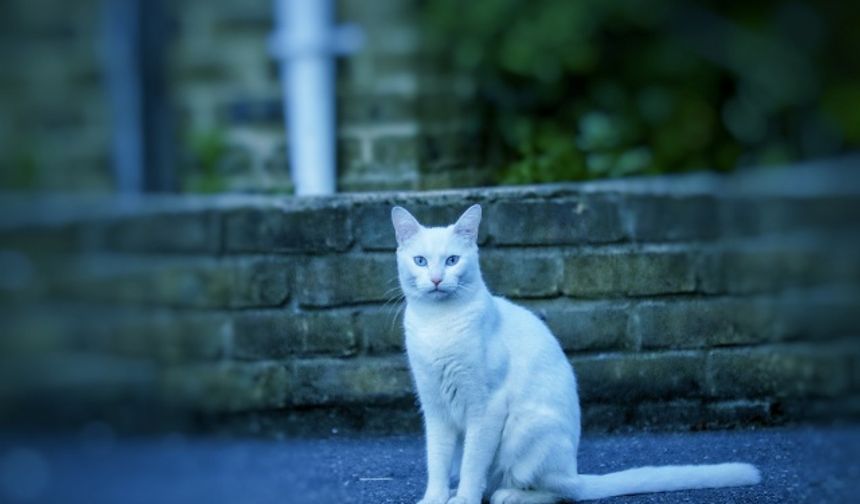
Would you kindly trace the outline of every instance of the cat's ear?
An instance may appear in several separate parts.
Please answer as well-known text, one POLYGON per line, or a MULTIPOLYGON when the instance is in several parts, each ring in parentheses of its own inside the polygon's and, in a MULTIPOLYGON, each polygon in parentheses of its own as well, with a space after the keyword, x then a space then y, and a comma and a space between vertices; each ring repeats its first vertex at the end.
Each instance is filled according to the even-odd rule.
POLYGON ((476 243, 478 235, 478 230, 482 214, 482 210, 480 204, 475 204, 466 210, 460 217, 454 225, 454 232, 459 235, 467 239, 471 242, 476 243))
POLYGON ((405 209, 399 206, 392 207, 391 216, 393 225, 398 245, 403 245, 419 231, 421 227, 420 223, 405 209))

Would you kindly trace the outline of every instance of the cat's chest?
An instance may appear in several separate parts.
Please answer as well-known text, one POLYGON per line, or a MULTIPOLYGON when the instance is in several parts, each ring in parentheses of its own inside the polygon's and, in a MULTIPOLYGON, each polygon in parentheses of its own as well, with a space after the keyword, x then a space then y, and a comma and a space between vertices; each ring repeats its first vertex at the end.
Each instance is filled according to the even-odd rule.
POLYGON ((414 361, 428 365, 434 362, 451 360, 472 361, 480 357, 483 336, 479 322, 471 320, 464 320, 456 318, 442 318, 430 321, 420 320, 410 320, 408 316, 405 325, 407 351, 414 361))
MULTIPOLYGON (((423 402, 430 401, 445 411, 458 424, 462 423, 466 410, 471 406, 479 407, 498 388, 504 378, 507 360, 504 347, 499 345, 492 326, 487 324, 485 319, 471 322, 449 318, 445 321, 435 324, 418 323, 407 316, 406 325, 406 345, 411 367, 420 390, 423 402)), ((425 411, 428 405, 424 403, 425 411)))

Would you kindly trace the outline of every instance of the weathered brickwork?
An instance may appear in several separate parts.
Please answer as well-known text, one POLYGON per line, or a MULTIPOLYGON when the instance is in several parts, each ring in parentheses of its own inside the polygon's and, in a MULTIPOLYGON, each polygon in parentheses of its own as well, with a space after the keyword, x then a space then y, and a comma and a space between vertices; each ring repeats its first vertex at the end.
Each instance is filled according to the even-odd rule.
MULTIPOLYGON (((285 415, 290 418, 346 416, 348 425, 383 425, 388 414, 410 426, 419 426, 410 376, 403 352, 402 309, 389 215, 392 204, 405 205, 430 226, 450 223, 470 204, 483 204, 485 221, 480 238, 483 269, 489 288, 533 310, 553 331, 578 373, 586 429, 610 429, 633 425, 701 428, 858 416, 860 389, 860 273, 860 224, 840 215, 860 198, 860 190, 844 194, 852 179, 835 167, 822 166, 815 191, 793 183, 790 169, 778 187, 756 187, 741 175, 725 178, 691 176, 635 181, 421 193, 383 193, 308 199, 213 197, 189 201, 159 199, 116 213, 110 203, 48 219, 21 207, 9 207, 0 225, 0 299, 5 335, 0 341, 0 410, 43 396, 47 404, 108 404, 131 396, 137 405, 159 405, 204 415, 285 415), (750 222, 730 216, 748 215, 750 200, 756 203, 750 222), (791 191, 792 207, 779 191, 791 191), (743 197, 730 190, 743 186, 743 197)), ((61 407, 55 418, 80 413, 81 407, 61 407)))
MULTIPOLYGON (((470 86, 461 85, 466 76, 443 75, 429 55, 422 33, 424 21, 419 3, 370 0, 336 0, 335 22, 352 24, 362 30, 364 45, 350 53, 336 56, 335 100, 337 117, 338 186, 344 190, 413 189, 484 185, 489 179, 490 169, 477 163, 477 126, 470 118, 470 86)), ((193 192, 227 192, 288 193, 293 189, 284 120, 284 94, 278 62, 268 44, 275 30, 275 10, 272 0, 171 0, 165 4, 164 61, 169 114, 174 135, 170 153, 181 189, 193 192)), ((0 109, 0 187, 110 193, 115 184, 111 161, 112 135, 117 128, 109 96, 109 77, 104 62, 110 41, 104 41, 105 7, 100 0, 10 0, 4 7, 4 55, 9 55, 8 70, 0 69, 0 109)))

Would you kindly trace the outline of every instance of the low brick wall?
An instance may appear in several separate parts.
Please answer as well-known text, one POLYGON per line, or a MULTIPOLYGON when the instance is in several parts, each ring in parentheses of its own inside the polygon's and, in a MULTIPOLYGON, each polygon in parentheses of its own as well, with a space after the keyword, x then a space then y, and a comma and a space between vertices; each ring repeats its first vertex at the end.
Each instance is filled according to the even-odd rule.
POLYGON ((346 194, 331 198, 302 199, 230 196, 202 198, 3 200, 0 294, 4 336, 0 342, 0 418, 16 423, 60 423, 101 419, 129 426, 224 425, 242 429, 417 428, 419 421, 403 351, 393 237, 388 216, 392 203, 406 206, 427 224, 449 223, 473 201, 485 205, 481 236, 483 270, 491 290, 526 305, 544 317, 568 353, 578 373, 587 429, 604 430, 627 426, 689 428, 857 417, 860 412, 860 232, 860 176, 856 158, 818 165, 725 176, 703 175, 579 184, 420 193, 346 194))

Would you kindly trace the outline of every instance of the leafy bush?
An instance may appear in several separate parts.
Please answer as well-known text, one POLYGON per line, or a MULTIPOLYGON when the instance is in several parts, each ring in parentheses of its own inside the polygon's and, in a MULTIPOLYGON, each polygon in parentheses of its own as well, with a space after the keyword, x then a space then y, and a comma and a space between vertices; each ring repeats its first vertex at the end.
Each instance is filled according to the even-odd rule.
POLYGON ((860 72, 856 55, 860 53, 860 41, 851 22, 852 2, 833 3, 641 0, 483 0, 469 3, 458 0, 428 0, 426 14, 429 40, 445 71, 472 76, 477 86, 477 106, 483 127, 485 159, 501 159, 501 183, 547 182, 705 169, 729 170, 739 165, 779 163, 812 157, 829 156, 860 145, 860 72))

